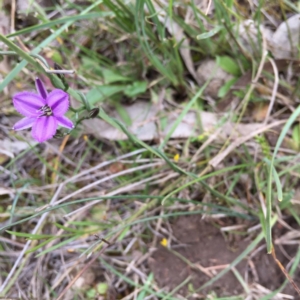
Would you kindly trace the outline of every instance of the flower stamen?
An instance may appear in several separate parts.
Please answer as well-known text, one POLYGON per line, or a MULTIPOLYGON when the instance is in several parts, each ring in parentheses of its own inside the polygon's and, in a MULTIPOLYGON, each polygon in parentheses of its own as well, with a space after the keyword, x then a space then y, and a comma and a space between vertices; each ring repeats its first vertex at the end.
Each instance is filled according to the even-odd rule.
POLYGON ((43 112, 41 116, 40 114, 40 117, 47 116, 52 116, 53 114, 52 109, 47 105, 45 105, 43 106, 38 110, 43 112))

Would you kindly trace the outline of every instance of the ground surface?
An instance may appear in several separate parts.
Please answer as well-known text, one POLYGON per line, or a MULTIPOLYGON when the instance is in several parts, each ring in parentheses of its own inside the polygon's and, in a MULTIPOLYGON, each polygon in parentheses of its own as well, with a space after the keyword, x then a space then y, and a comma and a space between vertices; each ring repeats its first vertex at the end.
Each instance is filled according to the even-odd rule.
MULTIPOLYGON (((219 272, 238 257, 246 248, 249 243, 249 239, 234 235, 232 240, 224 234, 217 228, 221 225, 214 222, 202 220, 201 216, 192 216, 190 217, 181 217, 172 224, 172 232, 177 241, 172 249, 190 262, 190 264, 178 257, 162 246, 157 249, 153 254, 149 261, 151 269, 157 282, 160 287, 168 287, 171 291, 190 276, 190 279, 183 288, 180 289, 180 294, 187 296, 192 294, 193 289, 196 290, 206 283, 212 276, 213 272, 219 272)), ((246 273, 250 285, 258 283, 270 290, 274 290, 280 287, 285 278, 278 266, 274 264, 274 261, 271 255, 266 254, 264 246, 258 253, 252 253, 246 258, 241 261, 235 268, 243 277, 246 273)), ((238 295, 243 292, 243 288, 234 273, 230 271, 216 282, 208 287, 201 290, 202 298, 213 292, 219 296, 227 296, 238 295)), ((284 265, 288 260, 277 246, 277 257, 284 265)), ((283 248, 285 252, 293 256, 295 252, 295 247, 288 246, 283 248)), ((290 285, 284 292, 297 296, 290 285)), ((227 220, 222 220, 223 225, 233 223, 227 220)), ((296 283, 300 283, 299 279, 295 279, 296 283)))
POLYGON ((300 10, 299 1, 220 1, 198 0, 191 1, 141 0, 49 1, 2 0, 0 14, 0 299, 73 300, 91 299, 104 300, 180 300, 185 299, 218 300, 300 300, 299 206, 300 202, 300 86, 299 71, 300 10), (39 144, 31 133, 31 127, 17 132, 11 128, 22 118, 11 101, 18 92, 35 92, 36 76, 42 80, 47 91, 62 89, 68 94, 69 108, 65 115, 73 122, 75 129, 58 128, 53 137, 39 144), (64 72, 59 75, 51 74, 55 70, 64 72), (273 245, 277 257, 271 255, 273 245))

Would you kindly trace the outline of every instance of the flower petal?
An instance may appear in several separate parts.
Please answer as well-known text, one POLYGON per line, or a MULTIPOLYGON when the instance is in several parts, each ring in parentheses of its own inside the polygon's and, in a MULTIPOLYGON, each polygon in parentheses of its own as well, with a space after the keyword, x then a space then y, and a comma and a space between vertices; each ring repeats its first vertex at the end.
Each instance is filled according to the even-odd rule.
POLYGON ((13 126, 13 130, 19 131, 20 130, 26 129, 32 127, 36 120, 36 118, 30 118, 26 117, 24 118, 19 121, 13 126))
POLYGON ((42 81, 38 78, 37 77, 35 82, 36 88, 39 94, 42 98, 46 100, 48 94, 46 89, 42 81))
POLYGON ((74 128, 74 125, 72 121, 66 117, 64 116, 60 116, 62 117, 56 117, 57 121, 58 121, 58 125, 71 129, 74 128))
POLYGON ((54 116, 63 116, 67 111, 69 107, 69 95, 65 92, 64 91, 59 89, 55 89, 50 93, 49 94, 47 98, 47 103, 52 110, 54 116))
POLYGON ((56 132, 57 126, 57 121, 55 117, 53 116, 45 116, 43 117, 37 118, 32 128, 32 137, 40 143, 52 138, 56 132))
POLYGON ((13 97, 13 103, 16 110, 21 114, 27 117, 36 117, 40 115, 41 113, 42 112, 38 111, 40 108, 46 104, 46 102, 40 95, 30 92, 22 92, 15 94, 13 97))

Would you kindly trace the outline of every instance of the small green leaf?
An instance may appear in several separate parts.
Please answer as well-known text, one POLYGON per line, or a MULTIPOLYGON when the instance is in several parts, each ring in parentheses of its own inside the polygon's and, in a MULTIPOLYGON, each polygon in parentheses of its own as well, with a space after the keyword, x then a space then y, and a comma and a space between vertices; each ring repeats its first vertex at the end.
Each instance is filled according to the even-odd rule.
POLYGON ((238 78, 233 78, 229 80, 219 89, 218 93, 218 97, 221 98, 225 96, 233 85, 237 82, 238 78))
POLYGON ((192 283, 189 283, 188 285, 188 289, 190 293, 195 293, 195 289, 192 283))
POLYGON ((96 296, 96 290, 94 289, 89 289, 86 293, 87 299, 97 299, 96 296))
POLYGON ((54 50, 52 54, 51 58, 54 62, 59 64, 63 64, 63 59, 59 51, 55 50, 54 50))
POLYGON ((121 75, 116 72, 112 71, 114 70, 106 69, 103 68, 101 69, 102 75, 104 79, 105 84, 120 82, 125 82, 132 81, 132 79, 127 77, 125 77, 121 75))
POLYGON ((159 95, 152 89, 150 89, 150 95, 151 103, 157 104, 159 101, 159 95))
POLYGON ((91 89, 86 96, 88 102, 92 105, 99 102, 102 102, 108 98, 118 93, 122 92, 125 88, 127 86, 123 85, 101 85, 103 86, 98 86, 91 89))
POLYGON ((131 82, 133 78, 122 76, 124 75, 119 74, 117 70, 106 68, 102 66, 96 61, 88 57, 84 56, 82 59, 82 69, 84 70, 88 70, 90 74, 91 73, 95 74, 102 77, 104 79, 104 83, 107 84, 121 82, 131 82))
POLYGON ((240 70, 238 65, 237 64, 231 57, 227 56, 217 56, 217 63, 222 69, 228 73, 233 75, 235 76, 239 76, 240 74, 240 70))
POLYGON ((89 70, 87 71, 91 74, 95 74, 99 76, 102 76, 102 69, 100 65, 101 64, 95 63, 95 61, 94 60, 88 57, 84 56, 82 58, 82 67, 81 65, 82 70, 89 70))
POLYGON ((219 31, 225 27, 221 26, 217 26, 211 30, 207 32, 205 32, 196 36, 197 40, 201 40, 209 38, 213 36, 219 32, 219 31))
POLYGON ((107 283, 99 283, 97 286, 97 290, 100 295, 105 295, 107 293, 108 287, 107 283))
POLYGON ((136 81, 131 85, 127 86, 125 90, 124 89, 124 94, 127 96, 132 98, 136 96, 145 92, 147 88, 147 82, 145 81, 136 81))

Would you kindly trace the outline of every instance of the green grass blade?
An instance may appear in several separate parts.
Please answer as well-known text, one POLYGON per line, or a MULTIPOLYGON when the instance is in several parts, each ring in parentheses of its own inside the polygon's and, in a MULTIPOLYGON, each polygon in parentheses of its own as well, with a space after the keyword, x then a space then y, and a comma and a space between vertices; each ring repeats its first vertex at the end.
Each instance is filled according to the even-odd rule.
MULTIPOLYGON (((50 43, 62 33, 70 26, 75 22, 73 21, 69 21, 53 33, 48 37, 38 46, 34 49, 33 49, 31 53, 33 54, 37 54, 45 47, 50 43)), ((24 60, 22 60, 4 79, 0 84, 0 92, 14 79, 27 64, 28 62, 24 60)), ((101 4, 103 0, 98 0, 82 12, 81 11, 80 15, 83 15, 87 13, 94 8, 101 4)))
MULTIPOLYGON (((266 228, 266 240, 268 253, 270 253, 272 248, 271 224, 272 204, 272 182, 274 171, 273 173, 275 159, 281 145, 284 139, 292 125, 296 120, 300 114, 300 106, 297 107, 297 108, 292 114, 284 126, 278 139, 275 147, 274 150, 270 164, 270 168, 268 176, 267 193, 267 207, 266 228)), ((280 190, 279 192, 277 191, 280 195, 280 190)), ((282 196, 282 191, 281 193, 281 198, 282 196)))
POLYGON ((51 237, 53 237, 52 235, 48 234, 35 234, 19 232, 11 231, 7 230, 6 232, 17 237, 22 237, 32 240, 36 240, 43 239, 51 237))
MULTIPOLYGON (((43 256, 43 255, 59 248, 64 245, 66 245, 79 238, 80 236, 81 235, 77 235, 70 237, 70 238, 63 241, 45 250, 41 252, 37 255, 35 256, 38 257, 43 256)), ((55 236, 54 238, 56 238, 55 236)))
POLYGON ((148 36, 151 35, 145 24, 145 15, 144 10, 145 0, 137 0, 136 2, 136 6, 135 21, 136 29, 140 43, 145 53, 153 66, 165 77, 170 80, 173 85, 176 86, 178 85, 178 81, 177 78, 170 69, 168 65, 163 65, 160 61, 157 56, 151 48, 148 42, 148 36))
POLYGON ((83 14, 72 16, 64 17, 59 19, 53 20, 40 24, 24 28, 24 29, 15 32, 6 36, 9 38, 17 36, 24 34, 30 33, 34 31, 38 31, 47 28, 49 28, 56 25, 63 24, 70 22, 74 23, 75 22, 81 20, 89 20, 95 18, 97 18, 113 16, 113 13, 109 12, 93 12, 91 13, 83 14))
MULTIPOLYGON (((154 276, 153 277, 153 273, 150 273, 146 281, 144 286, 148 289, 149 289, 149 287, 152 281, 154 276)), ((143 287, 141 293, 140 292, 137 298, 137 300, 144 300, 147 294, 145 289, 143 287)))

